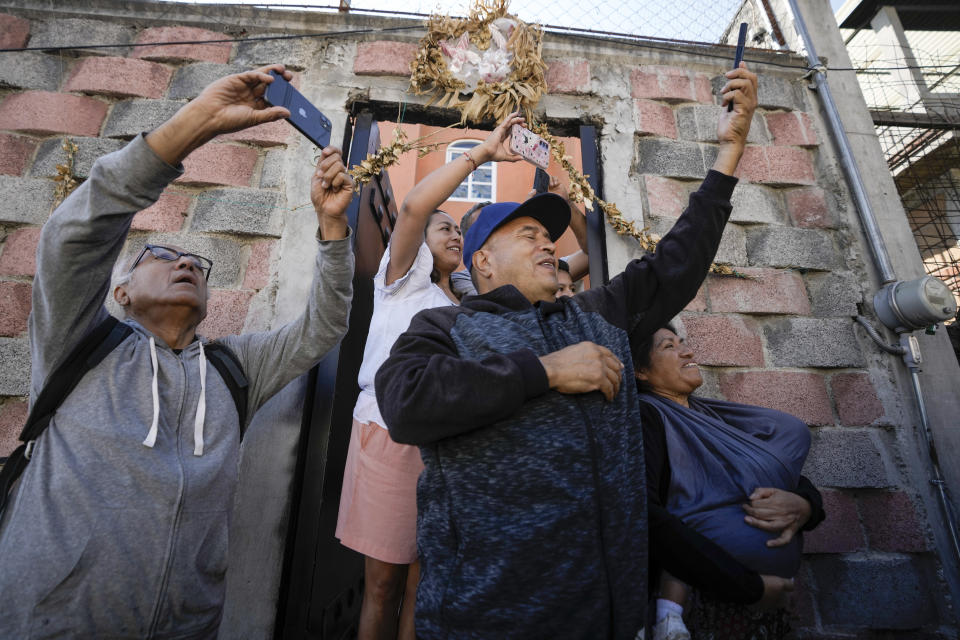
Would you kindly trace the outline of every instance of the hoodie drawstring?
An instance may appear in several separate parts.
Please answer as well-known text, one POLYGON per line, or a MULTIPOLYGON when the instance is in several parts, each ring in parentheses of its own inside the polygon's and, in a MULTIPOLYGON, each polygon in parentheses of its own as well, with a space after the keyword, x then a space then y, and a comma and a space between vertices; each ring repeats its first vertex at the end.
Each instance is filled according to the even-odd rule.
POLYGON ((203 430, 206 406, 205 399, 205 386, 207 363, 202 342, 198 341, 199 347, 199 360, 200 392, 195 419, 194 428, 194 456, 202 456, 204 447, 203 430))
MULTIPOLYGON (((202 342, 198 342, 199 348, 199 358, 200 392, 194 424, 194 456, 202 456, 204 447, 203 431, 206 409, 205 397, 207 360, 202 342)), ((155 445, 158 433, 159 415, 158 363, 155 341, 151 336, 149 340, 152 370, 152 385, 153 413, 152 423, 149 431, 142 444, 153 449, 155 445)))
POLYGON ((149 432, 142 444, 153 449, 158 434, 159 412, 158 372, 158 362, 154 337, 150 337, 149 341, 152 369, 152 385, 153 415, 151 427, 149 432))

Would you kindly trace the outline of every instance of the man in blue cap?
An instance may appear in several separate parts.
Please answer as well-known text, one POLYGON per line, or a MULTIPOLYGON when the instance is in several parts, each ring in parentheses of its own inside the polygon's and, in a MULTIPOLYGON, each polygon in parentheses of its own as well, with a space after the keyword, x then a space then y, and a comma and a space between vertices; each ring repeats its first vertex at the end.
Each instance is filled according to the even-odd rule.
MULTIPOLYGON (((556 242, 569 223, 569 203, 555 194, 541 194, 521 203, 499 203, 485 206, 465 237, 463 258, 480 295, 465 297, 461 305, 420 312, 397 342, 376 376, 377 400, 394 441, 420 446, 425 469, 418 484, 418 547, 422 558, 415 627, 419 638, 462 637, 634 638, 645 626, 647 594, 647 517, 643 447, 635 384, 621 384, 633 380, 630 344, 659 328, 694 297, 715 254, 731 207, 729 202, 756 102, 756 76, 744 67, 728 73, 718 122, 718 159, 671 232, 662 239, 655 254, 633 261, 611 283, 558 300, 556 242)), ((419 206, 437 207, 476 166, 491 160, 517 160, 502 147, 517 117, 510 117, 485 142, 426 177, 407 197, 419 206)))

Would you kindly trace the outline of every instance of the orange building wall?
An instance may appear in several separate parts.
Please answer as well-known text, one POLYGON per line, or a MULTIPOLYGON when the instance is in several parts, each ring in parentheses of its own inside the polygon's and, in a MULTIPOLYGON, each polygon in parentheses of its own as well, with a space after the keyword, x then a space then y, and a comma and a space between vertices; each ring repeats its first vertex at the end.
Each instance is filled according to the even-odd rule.
MULTIPOLYGON (((388 170, 391 185, 399 207, 413 186, 445 162, 447 145, 462 139, 483 140, 489 135, 489 131, 471 129, 449 128, 403 123, 400 126, 410 141, 426 136, 430 136, 425 142, 438 142, 442 145, 422 158, 418 158, 416 151, 408 152, 399 163, 388 170)), ((496 191, 496 201, 524 201, 532 188, 536 167, 528 162, 522 161, 514 163, 497 162, 496 191)), ((566 153, 572 157, 571 161, 578 170, 582 170, 580 140, 576 138, 560 138, 565 145, 566 153)), ((476 203, 463 201, 446 201, 440 208, 449 213, 458 223, 463 214, 476 203)), ((569 229, 558 242, 558 255, 563 256, 575 253, 579 248, 572 233, 569 229)), ((389 143, 393 138, 396 123, 380 122, 381 144, 389 143)), ((552 158, 548 172, 567 183, 567 175, 552 158)))

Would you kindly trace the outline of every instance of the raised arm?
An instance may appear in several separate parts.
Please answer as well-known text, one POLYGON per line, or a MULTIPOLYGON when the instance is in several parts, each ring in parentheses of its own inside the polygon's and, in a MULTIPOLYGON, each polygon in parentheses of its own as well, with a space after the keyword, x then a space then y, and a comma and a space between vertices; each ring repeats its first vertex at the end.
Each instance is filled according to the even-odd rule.
POLYGON ((728 113, 722 106, 718 129, 720 148, 716 161, 698 190, 691 195, 687 209, 658 244, 655 252, 629 263, 624 272, 602 287, 595 287, 577 296, 585 307, 594 308, 607 316, 609 320, 631 333, 651 333, 683 309, 696 294, 718 249, 724 227, 731 211, 730 198, 737 181, 733 176, 746 143, 746 138, 756 103, 757 76, 742 66, 727 73, 728 81, 723 90, 723 104, 733 100, 734 110, 728 113))
POLYGON ((311 196, 318 219, 317 239, 319 246, 313 268, 313 279, 305 310, 297 319, 275 330, 227 337, 222 340, 238 357, 250 382, 249 395, 250 416, 267 400, 292 380, 307 371, 341 340, 347 329, 352 290, 354 262, 345 212, 353 196, 353 184, 337 148, 329 146, 323 150, 311 183, 311 196))
POLYGON ((266 72, 272 69, 290 76, 280 65, 223 78, 214 83, 154 132, 136 138, 124 148, 99 159, 91 169, 90 177, 57 208, 43 228, 37 250, 37 273, 34 281, 32 308, 29 322, 32 362, 31 391, 36 393, 59 360, 92 326, 106 315, 103 303, 109 287, 113 265, 120 253, 135 213, 153 204, 167 185, 183 172, 179 162, 191 151, 218 134, 277 119, 289 114, 284 108, 267 108, 262 99, 263 92, 272 78, 266 72))
POLYGON ((423 241, 425 227, 430 216, 440 205, 448 199, 467 176, 479 166, 489 161, 503 161, 514 162, 522 158, 508 150, 506 143, 513 124, 524 124, 524 119, 514 112, 497 126, 484 142, 435 170, 414 186, 402 203, 395 228, 391 236, 391 256, 386 275, 385 284, 389 285, 404 275, 410 268, 423 241))
POLYGON ((548 190, 568 200, 571 211, 569 227, 573 233, 580 248, 577 252, 563 257, 569 267, 571 279, 575 282, 587 275, 589 271, 588 242, 586 220, 583 211, 569 200, 567 186, 558 178, 551 175, 548 190))

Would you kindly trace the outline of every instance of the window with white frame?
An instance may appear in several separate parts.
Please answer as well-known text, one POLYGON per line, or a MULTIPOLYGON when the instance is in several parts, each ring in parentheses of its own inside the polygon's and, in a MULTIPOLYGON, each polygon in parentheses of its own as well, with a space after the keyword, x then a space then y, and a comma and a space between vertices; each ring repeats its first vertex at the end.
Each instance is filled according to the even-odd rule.
MULTIPOLYGON (((465 180, 459 185, 450 198, 455 201, 471 201, 478 202, 495 200, 496 186, 496 165, 492 162, 488 162, 481 165, 467 176, 465 180)), ((446 152, 446 161, 450 162, 467 151, 481 144, 480 140, 459 140, 448 145, 446 152)))

